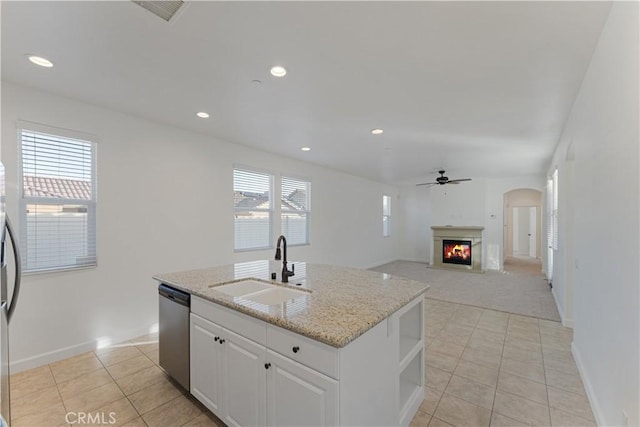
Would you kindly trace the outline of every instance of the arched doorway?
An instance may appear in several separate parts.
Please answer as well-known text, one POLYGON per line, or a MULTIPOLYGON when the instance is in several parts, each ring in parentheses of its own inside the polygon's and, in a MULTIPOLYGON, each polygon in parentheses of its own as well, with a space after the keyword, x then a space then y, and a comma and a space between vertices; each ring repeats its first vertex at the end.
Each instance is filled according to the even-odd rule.
POLYGON ((508 266, 538 273, 541 267, 542 249, 542 192, 534 189, 517 189, 504 193, 504 212, 505 224, 503 236, 504 257, 503 262, 506 270, 508 266))

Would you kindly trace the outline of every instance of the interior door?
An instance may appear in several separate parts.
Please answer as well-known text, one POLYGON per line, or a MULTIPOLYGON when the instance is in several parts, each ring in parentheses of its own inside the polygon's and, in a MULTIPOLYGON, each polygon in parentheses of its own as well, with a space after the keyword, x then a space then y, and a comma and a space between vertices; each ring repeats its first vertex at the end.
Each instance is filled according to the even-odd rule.
POLYGON ((529 217, 528 226, 529 224, 528 238, 529 256, 535 258, 537 257, 537 207, 529 207, 529 217))

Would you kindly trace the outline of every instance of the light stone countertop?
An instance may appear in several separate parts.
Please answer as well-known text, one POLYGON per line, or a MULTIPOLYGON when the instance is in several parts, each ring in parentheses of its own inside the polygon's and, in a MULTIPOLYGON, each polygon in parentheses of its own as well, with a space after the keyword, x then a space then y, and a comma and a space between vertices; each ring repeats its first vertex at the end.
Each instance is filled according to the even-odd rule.
POLYGON ((427 284, 383 273, 351 268, 291 261, 288 265, 295 264, 295 276, 290 277, 288 285, 279 282, 282 265, 279 261, 262 260, 202 269, 153 275, 160 282, 267 322, 295 332, 337 348, 343 347, 423 293, 429 288, 427 284), (216 286, 238 281, 245 279, 255 279, 310 292, 277 305, 263 305, 238 297, 233 297, 215 290, 216 286), (271 272, 277 272, 278 281, 271 280, 271 272))

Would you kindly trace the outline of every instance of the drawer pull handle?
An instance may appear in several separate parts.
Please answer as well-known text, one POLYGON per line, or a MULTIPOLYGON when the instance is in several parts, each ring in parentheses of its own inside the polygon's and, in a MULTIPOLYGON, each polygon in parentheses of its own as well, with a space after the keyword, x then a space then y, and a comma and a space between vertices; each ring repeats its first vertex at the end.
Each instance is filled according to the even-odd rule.
POLYGON ((220 337, 219 343, 222 344, 226 341, 225 340, 221 338, 220 337))
POLYGON ((271 363, 265 363, 264 367, 266 368, 264 369, 269 369, 271 367, 271 363))
POLYGON ((293 352, 295 353, 299 352, 300 348, 299 346, 294 346, 292 349, 293 352))
POLYGON ((214 338, 214 342, 215 340, 217 342, 220 338, 221 337, 215 336, 214 338))

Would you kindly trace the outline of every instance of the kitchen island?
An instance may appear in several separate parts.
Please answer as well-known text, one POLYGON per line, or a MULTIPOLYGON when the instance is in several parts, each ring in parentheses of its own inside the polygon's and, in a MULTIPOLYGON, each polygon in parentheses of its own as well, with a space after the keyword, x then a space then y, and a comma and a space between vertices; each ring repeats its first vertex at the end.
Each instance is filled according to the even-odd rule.
POLYGON ((190 344, 191 378, 190 392, 228 425, 408 425, 424 397, 423 294, 429 287, 422 283, 381 273, 350 268, 294 262, 295 272, 286 285, 270 278, 275 271, 280 278, 281 263, 265 260, 204 269, 154 275, 155 280, 191 294, 190 344), (229 290, 262 285, 290 296, 279 302, 257 298, 263 291, 241 294, 229 290))

